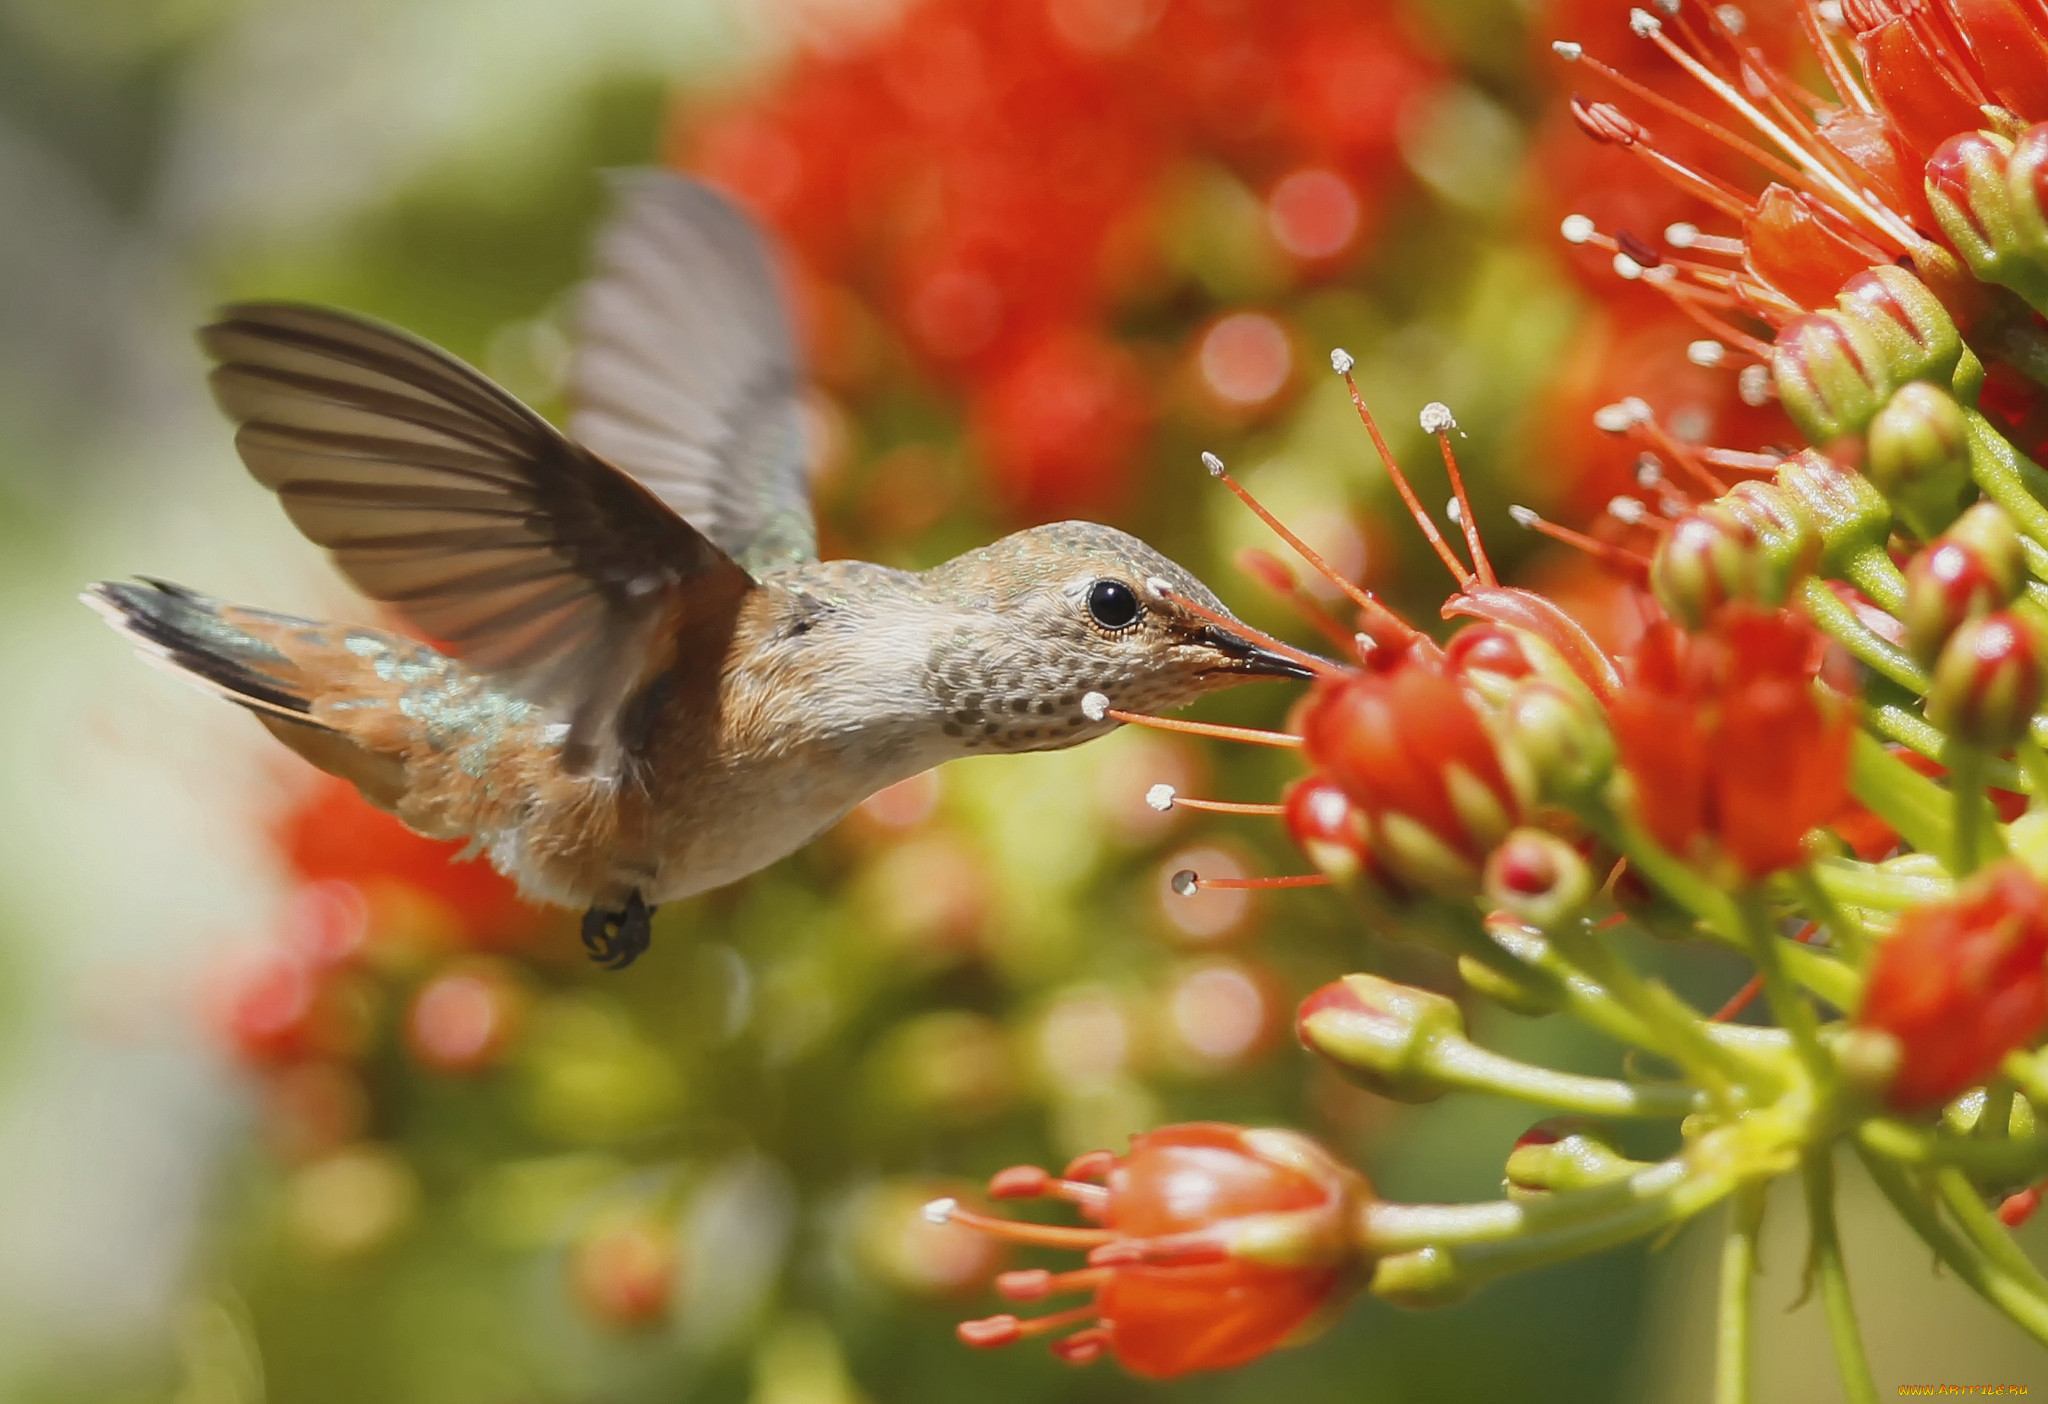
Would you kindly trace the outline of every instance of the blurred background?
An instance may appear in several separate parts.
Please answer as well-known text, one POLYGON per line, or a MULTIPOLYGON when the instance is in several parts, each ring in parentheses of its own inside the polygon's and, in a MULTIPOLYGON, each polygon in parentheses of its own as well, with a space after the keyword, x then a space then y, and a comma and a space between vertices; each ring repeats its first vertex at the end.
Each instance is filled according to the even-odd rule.
MULTIPOLYGON (((562 915, 541 913, 301 768, 238 714, 139 666, 71 597, 87 579, 142 572, 293 612, 371 619, 237 465, 189 333, 217 300, 243 294, 326 301, 402 323, 558 411, 565 305, 612 168, 666 161, 722 183, 776 232, 813 374, 814 482, 826 551, 921 567, 1022 524, 1085 515, 1137 530, 1266 626, 1304 632, 1237 558, 1275 543, 1195 462, 1210 448, 1337 565, 1427 618, 1444 591, 1325 363, 1343 344, 1406 461, 1428 464, 1414 411, 1450 402, 1495 552, 1612 638, 1628 618, 1595 576, 1508 525, 1510 501, 1579 521, 1629 479, 1629 457, 1589 428, 1593 407, 1636 392, 1683 434, 1728 444, 1766 433, 1730 383, 1685 362, 1686 325, 1556 240, 1563 212, 1656 229, 1689 209, 1562 121, 1545 42, 1620 32, 1624 5, 1465 0, 365 0, 0 0, 0 1155, 0 1397, 8 1400, 460 1404, 602 1400, 1233 1400, 1704 1399, 1713 1234, 1553 1269, 1429 1315, 1361 1303, 1323 1340, 1234 1374, 1164 1386, 956 1344, 951 1323, 990 1311, 991 1246, 916 1211, 1014 1161, 1057 1161, 1170 1120, 1216 1118, 1313 1130, 1403 1199, 1490 1198, 1527 1109, 1474 1099, 1402 1108, 1326 1077, 1292 1043, 1293 1003, 1346 969, 1450 986, 1450 971, 1380 942, 1326 893, 1168 893, 1167 875, 1300 871, 1276 824, 1150 810, 1145 789, 1271 800, 1292 775, 1286 758, 1127 732, 1072 753, 963 762, 880 795, 811 849, 734 888, 662 910, 654 950, 626 975, 591 969, 562 915)), ((2048 1382, 2038 1355, 1893 1237, 1849 1178, 1848 1233, 1880 1382, 2048 1382)), ((1795 1310, 1802 1244, 1791 1202, 1774 1214, 1763 1330, 1769 1399, 1834 1398, 1816 1306, 1795 1310)), ((1616 1056, 1561 1024, 1476 1014, 1495 1047, 1592 1072, 1616 1056)), ((1741 980, 1711 953, 1658 952, 1666 975, 1710 1006, 1741 980)), ((1203 716, 1274 723, 1291 700, 1281 687, 1219 697, 1203 716)))

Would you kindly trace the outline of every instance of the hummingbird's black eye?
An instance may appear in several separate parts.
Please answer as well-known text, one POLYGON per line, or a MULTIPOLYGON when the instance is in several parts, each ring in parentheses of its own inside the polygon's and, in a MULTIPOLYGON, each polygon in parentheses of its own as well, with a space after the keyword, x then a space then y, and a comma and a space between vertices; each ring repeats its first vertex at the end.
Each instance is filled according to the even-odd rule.
POLYGON ((1111 579, 1102 579, 1093 583, 1089 590, 1087 601, 1089 612, 1096 623, 1108 629, 1123 629, 1136 622, 1140 612, 1139 602, 1131 588, 1123 582, 1111 579))

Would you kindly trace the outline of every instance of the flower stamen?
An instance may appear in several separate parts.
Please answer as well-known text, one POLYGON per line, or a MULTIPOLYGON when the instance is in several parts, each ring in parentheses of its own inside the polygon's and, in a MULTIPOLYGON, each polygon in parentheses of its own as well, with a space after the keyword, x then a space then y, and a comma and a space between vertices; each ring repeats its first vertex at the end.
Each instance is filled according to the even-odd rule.
POLYGON ((1303 738, 1296 734, 1130 712, 1110 707, 1106 695, 1091 691, 1082 697, 1082 713, 1091 721, 1108 720, 1217 739, 1291 748, 1302 746, 1303 738))
POLYGON ((1648 556, 1621 546, 1601 540, 1549 521, 1529 507, 1517 505, 1509 508, 1511 518, 1519 525, 1579 550, 1619 570, 1639 583, 1647 582, 1651 561, 1648 556))
POLYGON ((1261 890, 1326 886, 1332 882, 1330 876, 1323 873, 1220 878, 1204 877, 1190 868, 1175 872, 1170 881, 1172 889, 1178 896, 1191 897, 1201 890, 1261 890))
POLYGON ((1332 366, 1343 380, 1356 412, 1365 426, 1393 484, 1416 523, 1462 591, 1473 581, 1473 574, 1454 554, 1403 474, 1357 386, 1353 374, 1354 360, 1348 353, 1339 348, 1331 353, 1332 366))
POLYGON ((1176 807, 1221 814, 1272 817, 1284 815, 1286 807, 1280 803, 1238 802, 1192 798, 1180 795, 1171 785, 1162 783, 1153 785, 1146 793, 1146 804, 1156 811, 1166 812, 1176 807))

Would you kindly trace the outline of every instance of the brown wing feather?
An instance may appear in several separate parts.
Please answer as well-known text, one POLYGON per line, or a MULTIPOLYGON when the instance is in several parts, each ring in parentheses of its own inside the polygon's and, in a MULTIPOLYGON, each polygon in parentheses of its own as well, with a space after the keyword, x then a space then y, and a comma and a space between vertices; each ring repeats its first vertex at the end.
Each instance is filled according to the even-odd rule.
POLYGON ((745 571, 647 488, 563 436, 528 407, 455 358, 396 329, 338 312, 290 304, 229 305, 199 339, 217 363, 210 380, 221 408, 239 424, 236 445, 251 474, 277 494, 298 529, 328 550, 353 584, 450 646, 450 651, 569 719, 571 764, 606 767, 616 761, 618 715, 669 651, 663 643, 684 621, 701 622, 727 614, 753 583, 745 571))

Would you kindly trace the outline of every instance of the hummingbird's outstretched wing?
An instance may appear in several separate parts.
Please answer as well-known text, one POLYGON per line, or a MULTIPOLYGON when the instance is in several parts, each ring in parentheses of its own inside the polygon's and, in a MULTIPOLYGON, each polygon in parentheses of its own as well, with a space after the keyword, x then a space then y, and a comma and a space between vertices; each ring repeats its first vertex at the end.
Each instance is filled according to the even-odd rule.
POLYGON ((579 293, 575 314, 577 341, 568 376, 574 410, 569 427, 575 439, 632 475, 751 571, 816 559, 816 534, 807 491, 799 368, 789 319, 762 236, 730 202, 700 182, 666 171, 637 171, 615 177, 616 212, 595 243, 593 274, 579 293))
POLYGON ((209 377, 219 406, 239 424, 235 446, 254 477, 274 491, 301 532, 329 549, 342 572, 364 593, 391 606, 470 665, 499 676, 513 691, 560 714, 571 725, 564 760, 573 769, 609 769, 619 757, 621 712, 645 684, 667 667, 694 627, 715 630, 727 624, 753 581, 728 555, 638 482, 573 442, 489 379, 446 353, 394 328, 335 311, 293 304, 249 303, 227 306, 199 338, 217 364, 209 377))

